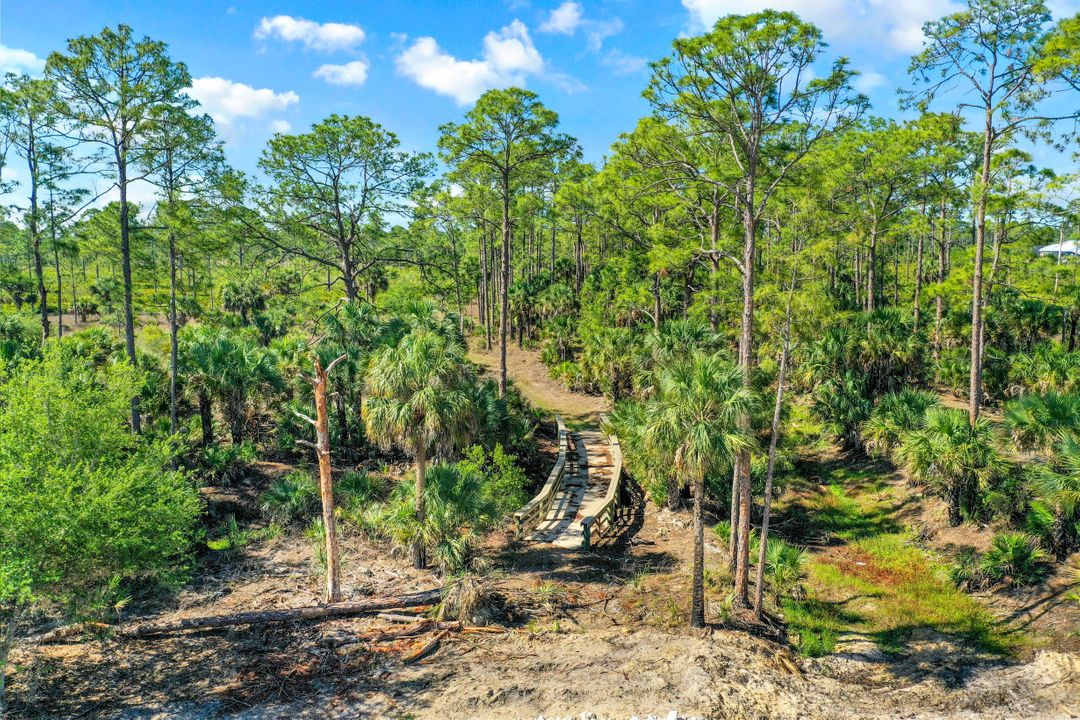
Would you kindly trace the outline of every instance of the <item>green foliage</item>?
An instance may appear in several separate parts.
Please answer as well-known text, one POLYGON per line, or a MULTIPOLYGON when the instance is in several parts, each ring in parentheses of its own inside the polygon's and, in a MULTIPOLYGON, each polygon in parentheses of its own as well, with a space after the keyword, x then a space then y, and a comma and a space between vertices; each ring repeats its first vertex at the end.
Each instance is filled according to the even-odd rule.
POLYGON ((526 489, 528 481, 524 471, 516 464, 516 458, 503 450, 502 444, 497 444, 491 453, 487 453, 482 446, 472 446, 465 451, 464 457, 457 465, 460 472, 466 474, 474 474, 482 479, 484 499, 493 505, 501 516, 519 510, 529 499, 526 489))
POLYGON ((913 431, 921 426, 927 410, 938 405, 938 399, 933 393, 905 388, 899 392, 886 394, 880 400, 861 429, 861 435, 868 451, 873 454, 886 457, 896 448, 906 433, 913 431))
POLYGON ((985 492, 1008 470, 1008 464, 1000 453, 992 424, 983 416, 973 425, 969 424, 967 414, 960 410, 936 407, 927 410, 921 427, 907 434, 897 451, 898 459, 916 479, 929 485, 948 500, 950 522, 955 525, 960 523, 962 511, 975 516, 981 509, 980 491, 985 492))
POLYGON ((279 370, 277 354, 264 348, 246 332, 202 325, 189 325, 181 331, 179 339, 179 372, 184 378, 183 390, 193 399, 201 403, 206 398, 217 403, 226 421, 234 444, 239 444, 248 439, 262 409, 268 404, 273 393, 284 389, 284 382, 279 370))
POLYGON ((474 560, 474 551, 478 533, 491 526, 498 519, 498 508, 486 495, 482 476, 454 465, 438 465, 431 467, 426 479, 424 495, 425 521, 420 525, 415 514, 416 484, 414 479, 404 480, 394 489, 386 502, 372 505, 355 518, 368 533, 391 540, 397 549, 404 551, 419 542, 432 551, 435 562, 443 573, 456 573, 468 569, 474 560))
POLYGON ((1032 539, 1021 533, 1001 533, 994 537, 991 548, 984 554, 979 563, 979 569, 987 583, 994 585, 1000 584, 1009 587, 1020 587, 1035 584, 1041 581, 1047 574, 1049 557, 1032 539))
POLYGON ((78 616, 90 611, 96 596, 111 587, 153 584, 173 585, 186 575, 190 545, 201 503, 194 487, 182 473, 169 470, 170 458, 166 445, 131 435, 127 425, 129 400, 138 384, 138 375, 124 362, 97 368, 86 362, 66 363, 65 352, 53 345, 41 361, 26 361, 0 388, 0 510, 0 602, 56 601, 78 616))
POLYGON ((205 485, 218 485, 229 486, 243 478, 249 464, 257 459, 257 448, 252 442, 245 442, 238 445, 211 445, 200 448, 195 453, 195 461, 196 473, 205 485))
POLYGON ((397 446, 406 448, 411 453, 426 453, 433 449, 447 451, 459 446, 474 433, 477 421, 472 390, 474 376, 465 361, 462 346, 423 326, 406 334, 395 346, 383 348, 373 355, 366 379, 367 391, 364 401, 364 416, 369 436, 383 447, 397 446))
POLYGON ((1010 369, 1009 384, 1012 391, 1024 391, 1036 393, 1074 393, 1080 390, 1080 351, 1069 352, 1060 342, 1052 341, 1038 344, 1031 352, 1017 354, 1010 369))
POLYGON ((770 580, 777 597, 781 598, 793 594, 798 595, 797 590, 805 574, 805 566, 807 562, 807 555, 805 550, 793 546, 776 537, 769 537, 766 546, 766 573, 770 580))
POLYGON ((359 471, 346 471, 334 480, 334 486, 335 502, 347 512, 355 512, 380 497, 383 490, 383 479, 361 470, 359 471))
POLYGON ((924 337, 914 331, 908 317, 894 308, 867 313, 859 313, 843 319, 830 328, 804 351, 802 367, 803 380, 813 388, 814 407, 819 416, 833 427, 836 434, 848 448, 861 448, 863 440, 859 430, 871 414, 874 400, 886 393, 897 392, 924 379, 926 350, 924 337))
POLYGON ((285 525, 305 521, 319 510, 320 502, 319 488, 313 476, 308 471, 296 470, 275 481, 262 497, 261 504, 263 515, 270 521, 285 525))
POLYGON ((1011 401, 1006 405, 1004 415, 1005 424, 1018 448, 1022 450, 1038 449, 1043 450, 1067 439, 1080 436, 1080 394, 1060 394, 1052 389, 1042 394, 1030 394, 1011 401))
POLYGON ((30 315, 16 314, 0 314, 0 364, 13 364, 21 360, 40 357, 41 349, 41 333, 40 326, 30 315))

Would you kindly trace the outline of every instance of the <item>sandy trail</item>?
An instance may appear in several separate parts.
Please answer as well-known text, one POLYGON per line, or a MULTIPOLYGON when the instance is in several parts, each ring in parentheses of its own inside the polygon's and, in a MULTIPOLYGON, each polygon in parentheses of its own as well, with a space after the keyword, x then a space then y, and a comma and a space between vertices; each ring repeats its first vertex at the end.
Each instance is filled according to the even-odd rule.
MULTIPOLYGON (((569 426, 598 425, 600 414, 609 410, 609 404, 605 398, 572 392, 550 377, 546 366, 540 361, 538 352, 520 349, 515 344, 507 347, 507 366, 508 376, 526 399, 535 406, 544 410, 562 415, 569 426)), ((497 347, 487 350, 483 348, 483 343, 473 339, 470 344, 469 359, 486 368, 493 376, 497 377, 499 368, 499 352, 497 347)))

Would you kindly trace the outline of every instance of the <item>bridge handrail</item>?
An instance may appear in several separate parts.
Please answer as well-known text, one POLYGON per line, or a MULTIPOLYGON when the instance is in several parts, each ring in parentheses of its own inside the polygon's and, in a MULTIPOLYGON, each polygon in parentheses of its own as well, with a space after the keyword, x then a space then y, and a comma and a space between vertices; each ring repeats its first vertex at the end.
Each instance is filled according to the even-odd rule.
MULTIPOLYGON (((599 538, 610 532, 615 523, 619 504, 622 494, 622 468, 623 464, 621 448, 617 435, 605 433, 609 445, 612 462, 612 473, 610 482, 602 504, 592 515, 582 518, 582 549, 590 549, 594 538, 599 538)), ((602 416, 602 427, 607 425, 607 416, 602 416)))
POLYGON ((556 413, 556 418, 559 448, 558 457, 543 487, 522 509, 514 513, 514 520, 516 532, 519 537, 532 530, 548 513, 555 497, 561 485, 567 464, 568 452, 568 433, 562 417, 556 413))

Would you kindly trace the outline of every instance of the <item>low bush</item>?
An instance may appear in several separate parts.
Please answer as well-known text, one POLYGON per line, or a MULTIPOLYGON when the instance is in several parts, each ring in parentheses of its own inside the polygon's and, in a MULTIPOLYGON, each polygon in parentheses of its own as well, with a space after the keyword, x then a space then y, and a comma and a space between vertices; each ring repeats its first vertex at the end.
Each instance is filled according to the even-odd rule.
POLYGON ((421 525, 417 520, 415 510, 416 484, 413 478, 404 481, 395 488, 385 502, 373 504, 361 513, 352 516, 370 535, 390 540, 399 552, 406 552, 419 539, 431 552, 431 557, 443 573, 455 573, 467 570, 473 565, 477 534, 491 527, 499 515, 497 507, 484 493, 481 476, 456 465, 431 466, 426 479, 425 494, 425 522, 421 525))
POLYGON ((318 487, 312 475, 306 471, 296 470, 275 481, 262 497, 261 507, 264 516, 270 521, 285 525, 308 519, 316 513, 320 505, 320 496, 318 487))
POLYGON ((772 537, 767 540, 766 549, 766 573, 771 581, 777 598, 788 596, 800 596, 801 582, 805 575, 806 554, 805 550, 793 546, 778 538, 772 537))
POLYGON ((1000 584, 1009 587, 1021 587, 1036 584, 1042 581, 1048 573, 1049 555, 1039 547, 1033 539, 1021 533, 1001 533, 994 537, 991 549, 984 554, 979 565, 980 570, 988 583, 992 585, 1000 584))

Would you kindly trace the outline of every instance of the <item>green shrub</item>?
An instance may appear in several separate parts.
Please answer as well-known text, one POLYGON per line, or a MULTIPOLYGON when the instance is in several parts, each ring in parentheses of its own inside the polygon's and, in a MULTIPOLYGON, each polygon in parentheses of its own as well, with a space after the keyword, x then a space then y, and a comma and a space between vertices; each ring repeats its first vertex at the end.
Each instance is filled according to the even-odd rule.
POLYGON ((994 537, 991 549, 984 554, 980 562, 980 569, 988 584, 1002 584, 1008 587, 1020 587, 1036 584, 1044 579, 1048 572, 1048 554, 1039 547, 1033 539, 1021 533, 1000 533, 994 537))
POLYGON ((464 459, 457 464, 463 473, 475 473, 482 481, 484 498, 495 506, 499 514, 503 515, 519 510, 529 499, 526 489, 528 481, 524 471, 516 464, 516 458, 504 451, 501 444, 497 444, 489 455, 482 446, 473 446, 466 450, 464 459))
POLYGON ((980 587, 984 584, 985 578, 980 567, 978 554, 973 549, 965 548, 959 554, 955 562, 949 569, 949 577, 958 588, 968 590, 980 587))
POLYGON ((431 552, 436 565, 446 574, 468 570, 473 560, 476 534, 490 527, 498 516, 497 506, 484 494, 481 476, 454 465, 437 465, 429 468, 425 489, 425 523, 417 523, 415 511, 415 478, 409 478, 397 486, 385 502, 373 504, 353 518, 371 535, 390 540, 398 551, 407 551, 419 539, 431 552))
POLYGON ((898 392, 884 395, 863 424, 861 434, 867 449, 873 455, 888 456, 898 445, 905 434, 920 427, 926 412, 929 408, 938 405, 938 399, 933 393, 910 389, 904 389, 898 392))
POLYGON ((805 575, 806 553, 803 549, 792 546, 778 538, 773 537, 768 539, 766 546, 766 573, 772 582, 774 591, 778 597, 796 594, 802 580, 805 575))
POLYGON ((285 525, 308 519, 318 511, 321 501, 318 486, 311 474, 305 471, 296 470, 275 481, 262 497, 261 507, 264 515, 268 520, 285 525))
POLYGON ((358 508, 378 498, 382 490, 382 479, 373 476, 364 471, 345 471, 341 476, 335 479, 334 484, 335 501, 344 510, 348 510, 358 508))
POLYGON ((185 578, 201 502, 193 483, 183 473, 169 470, 173 460, 168 444, 131 434, 128 424, 130 401, 141 383, 138 374, 126 362, 108 363, 99 368, 79 358, 62 354, 63 343, 50 344, 42 361, 24 361, 0 389, 0 607, 8 608, 46 600, 65 608, 75 617, 98 614, 103 596, 113 597, 137 585, 174 585, 185 578))
POLYGON ((199 449, 196 459, 197 466, 196 471, 201 477, 204 484, 228 486, 243 478, 249 464, 257 459, 257 448, 253 442, 243 442, 235 445, 209 445, 199 449))

